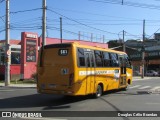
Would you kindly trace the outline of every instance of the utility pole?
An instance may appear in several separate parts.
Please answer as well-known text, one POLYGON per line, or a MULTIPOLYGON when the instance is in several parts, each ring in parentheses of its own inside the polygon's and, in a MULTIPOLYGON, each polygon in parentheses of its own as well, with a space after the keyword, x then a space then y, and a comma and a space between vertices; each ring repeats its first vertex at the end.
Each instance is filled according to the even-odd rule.
POLYGON ((143 35, 142 48, 142 73, 141 78, 144 78, 144 69, 145 55, 145 20, 143 20, 143 35))
POLYGON ((61 45, 62 43, 62 17, 60 17, 60 33, 61 45))
POLYGON ((103 44, 105 41, 105 35, 103 35, 103 44))
POLYGON ((125 39, 124 41, 125 37, 124 39, 125 33, 124 29, 123 31, 123 52, 126 52, 125 43, 125 39))
POLYGON ((91 33, 91 42, 93 42, 93 33, 91 33))
POLYGON ((124 3, 124 1, 122 0, 122 6, 124 3))
POLYGON ((45 44, 46 46, 46 8, 47 10, 46 4, 46 0, 42 0, 42 45, 40 55, 40 67, 44 66, 43 65, 42 59, 44 47, 45 44))
POLYGON ((79 30, 78 35, 78 40, 81 40, 81 32, 79 30))
POLYGON ((5 34, 6 39, 5 52, 5 57, 6 61, 5 68, 5 86, 9 86, 10 82, 10 55, 11 57, 10 53, 11 55, 10 46, 10 20, 9 16, 10 12, 9 5, 9 0, 6 0, 6 36, 5 34))
POLYGON ((42 4, 43 12, 42 18, 43 16, 42 21, 42 48, 45 44, 46 46, 46 8, 47 10, 46 4, 46 0, 43 0, 43 6, 42 4))

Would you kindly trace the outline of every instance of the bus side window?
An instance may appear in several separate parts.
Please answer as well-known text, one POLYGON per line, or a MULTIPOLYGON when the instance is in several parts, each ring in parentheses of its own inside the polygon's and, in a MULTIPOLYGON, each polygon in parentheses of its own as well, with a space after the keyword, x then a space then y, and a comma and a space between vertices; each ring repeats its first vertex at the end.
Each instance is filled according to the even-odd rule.
POLYGON ((111 59, 112 68, 113 67, 119 67, 118 55, 115 53, 110 53, 111 59))
POLYGON ((129 59, 127 55, 123 56, 125 57, 126 67, 131 67, 131 61, 130 63, 129 59))
POLYGON ((90 67, 90 63, 89 54, 88 52, 86 55, 86 63, 87 67, 90 67))
POLYGON ((78 58, 79 66, 81 67, 85 67, 85 62, 84 49, 80 48, 78 48, 78 58))
POLYGON ((110 65, 110 57, 108 52, 103 52, 103 59, 104 67, 109 67, 110 65))
POLYGON ((119 62, 121 67, 123 66, 123 57, 121 55, 119 58, 119 62))
POLYGON ((102 55, 101 51, 95 51, 95 56, 96 66, 98 67, 102 67, 103 65, 103 60, 102 62, 103 57, 102 59, 102 55))
POLYGON ((95 67, 94 56, 93 55, 95 54, 90 54, 91 62, 91 67, 95 67))

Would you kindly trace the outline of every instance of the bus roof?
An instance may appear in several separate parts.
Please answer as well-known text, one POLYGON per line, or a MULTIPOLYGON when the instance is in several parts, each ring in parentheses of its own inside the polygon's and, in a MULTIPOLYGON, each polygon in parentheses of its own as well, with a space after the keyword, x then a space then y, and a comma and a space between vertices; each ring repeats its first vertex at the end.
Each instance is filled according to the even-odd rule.
POLYGON ((102 48, 98 46, 91 46, 78 44, 76 42, 74 43, 70 43, 78 47, 86 48, 90 49, 99 50, 111 52, 122 54, 127 54, 125 52, 121 51, 114 50, 107 48, 102 48))
POLYGON ((78 42, 68 42, 70 43, 66 43, 52 44, 46 45, 45 44, 44 49, 53 48, 61 47, 60 48, 64 47, 62 48, 66 47, 70 47, 72 45, 76 47, 79 47, 89 49, 99 50, 111 52, 122 54, 127 54, 125 52, 121 51, 114 50, 106 48, 102 48, 98 46, 95 46, 83 45, 78 42))

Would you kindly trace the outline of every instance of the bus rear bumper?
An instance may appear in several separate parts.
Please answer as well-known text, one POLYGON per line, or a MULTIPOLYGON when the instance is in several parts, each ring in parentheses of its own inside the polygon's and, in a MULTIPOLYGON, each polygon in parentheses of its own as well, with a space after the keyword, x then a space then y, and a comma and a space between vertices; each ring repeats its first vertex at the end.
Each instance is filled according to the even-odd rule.
POLYGON ((48 90, 45 89, 41 90, 43 89, 39 90, 36 92, 43 94, 51 94, 64 95, 68 95, 75 96, 74 92, 70 91, 58 90, 50 90, 46 89, 48 90))

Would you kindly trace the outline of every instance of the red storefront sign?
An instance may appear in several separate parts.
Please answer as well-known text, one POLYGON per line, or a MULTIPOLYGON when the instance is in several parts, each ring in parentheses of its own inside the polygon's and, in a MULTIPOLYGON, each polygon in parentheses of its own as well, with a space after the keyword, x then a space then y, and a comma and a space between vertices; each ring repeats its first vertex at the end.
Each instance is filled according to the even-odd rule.
POLYGON ((21 79, 30 79, 32 75, 36 73, 36 67, 38 56, 38 34, 36 33, 26 32, 22 32, 21 37, 21 79))

